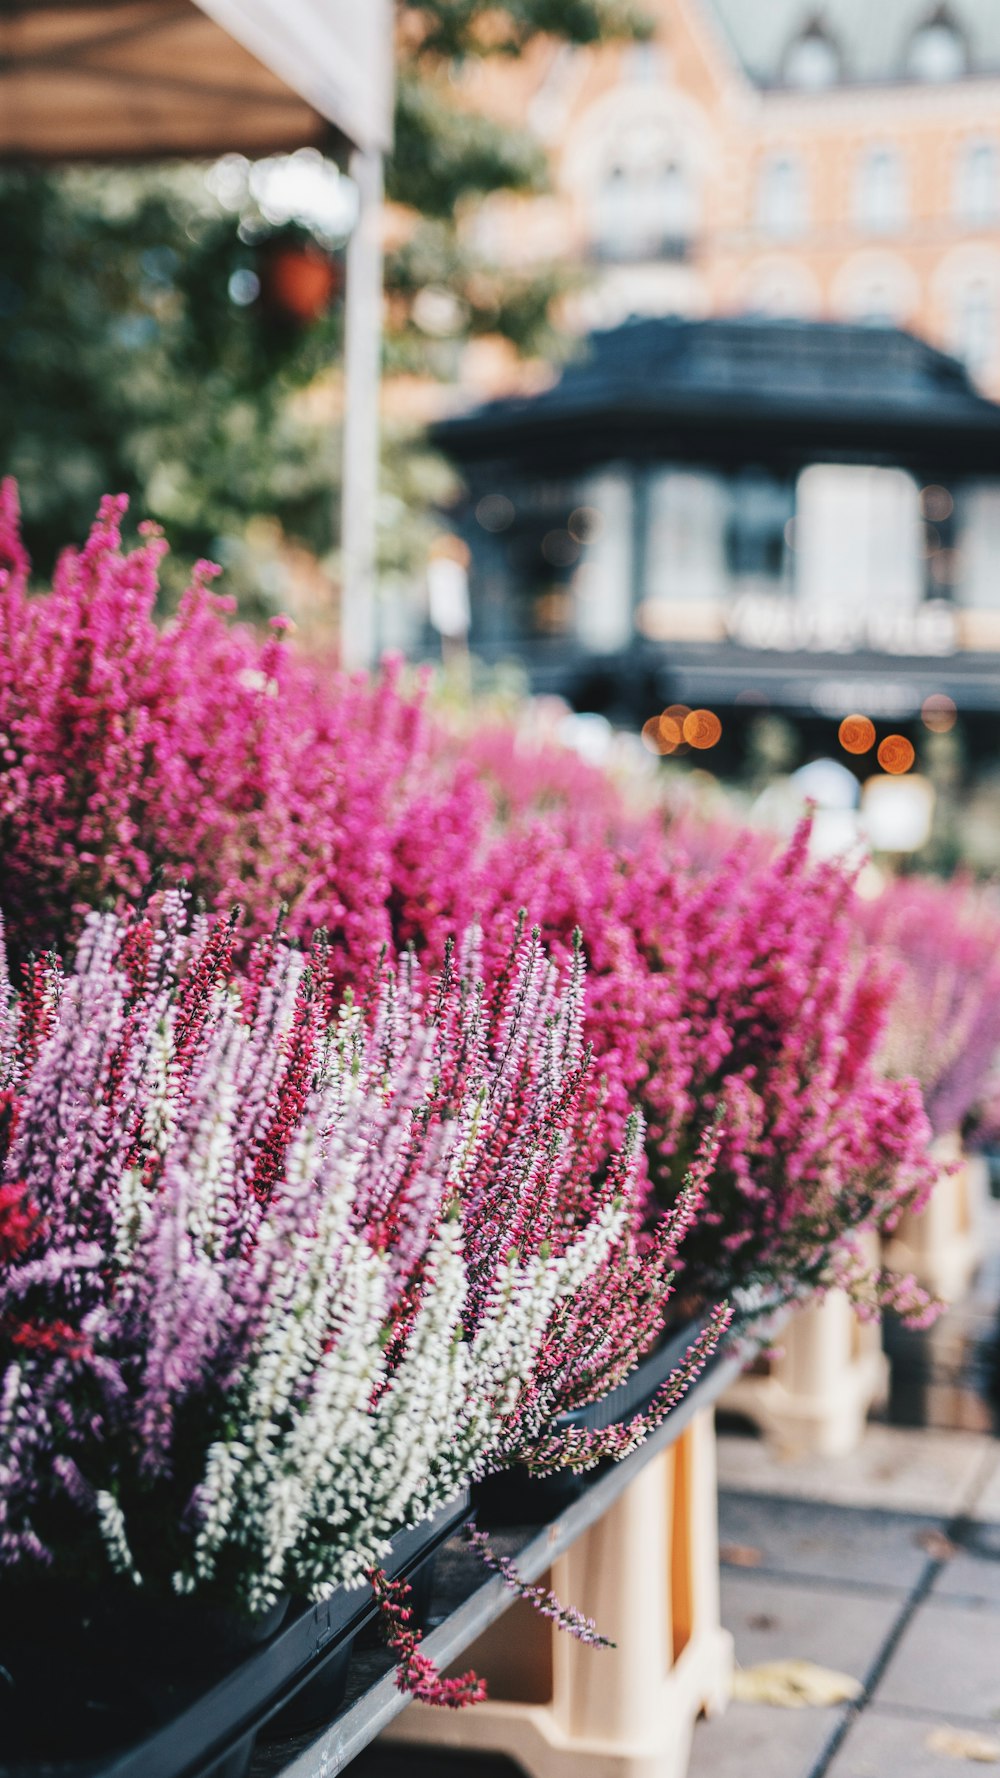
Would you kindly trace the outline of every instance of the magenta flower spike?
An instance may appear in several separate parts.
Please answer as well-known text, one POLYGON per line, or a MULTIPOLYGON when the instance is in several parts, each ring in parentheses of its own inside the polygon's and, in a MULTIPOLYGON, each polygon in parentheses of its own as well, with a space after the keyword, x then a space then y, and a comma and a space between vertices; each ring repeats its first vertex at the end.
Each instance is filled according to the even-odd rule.
POLYGON ((959 1131, 992 1097, 1000 1054, 1000 909, 992 895, 960 880, 948 883, 907 876, 891 880, 879 896, 858 905, 862 934, 875 953, 885 958, 896 977, 896 992, 882 1043, 881 1059, 887 1073, 914 1076, 920 1083, 927 1113, 936 1136, 959 1131))

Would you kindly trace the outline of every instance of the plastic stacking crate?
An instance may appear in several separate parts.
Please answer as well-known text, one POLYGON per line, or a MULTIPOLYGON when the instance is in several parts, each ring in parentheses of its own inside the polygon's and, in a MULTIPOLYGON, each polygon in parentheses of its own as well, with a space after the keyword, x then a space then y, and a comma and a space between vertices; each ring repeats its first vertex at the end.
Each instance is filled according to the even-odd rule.
MULTIPOLYGON (((98 1596, 42 1583, 18 1601, 12 1593, 0 1596, 0 1778, 245 1778, 258 1735, 272 1729, 292 1734, 333 1716, 342 1700, 353 1642, 377 1611, 370 1587, 337 1591, 321 1604, 294 1602, 263 1619, 252 1639, 233 1630, 232 1621, 189 1600, 170 1601, 162 1613, 151 1614, 110 1588, 98 1596)), ((383 1567, 392 1578, 417 1576, 469 1513, 468 1495, 462 1494, 420 1526, 400 1532, 383 1567)))
POLYGON ((842 1456, 855 1449, 861 1441, 870 1412, 888 1399, 889 1371, 878 1323, 860 1321, 845 1293, 835 1289, 791 1312, 775 1337, 776 1353, 757 1356, 721 1398, 720 1409, 751 1421, 771 1444, 784 1456, 842 1456))
POLYGON ((949 1304, 957 1301, 968 1292, 983 1257, 983 1211, 989 1190, 988 1167, 981 1156, 965 1154, 957 1132, 937 1138, 932 1151, 941 1164, 940 1174, 925 1208, 920 1213, 906 1212, 885 1245, 885 1263, 901 1273, 913 1273, 924 1287, 949 1304))

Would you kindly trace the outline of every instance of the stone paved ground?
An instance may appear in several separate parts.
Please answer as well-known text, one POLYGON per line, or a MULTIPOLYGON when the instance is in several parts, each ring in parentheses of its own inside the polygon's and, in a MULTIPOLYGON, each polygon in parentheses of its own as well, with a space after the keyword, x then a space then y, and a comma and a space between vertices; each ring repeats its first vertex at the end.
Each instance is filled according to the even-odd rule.
POLYGON ((993 1744, 1000 1764, 1000 1443, 987 1435, 872 1427, 860 1451, 848 1459, 783 1464, 754 1441, 728 1436, 720 1438, 720 1533, 723 1555, 723 1610, 741 1666, 796 1656, 853 1676, 865 1685, 856 1705, 790 1710, 759 1703, 733 1702, 724 1717, 697 1727, 689 1778, 957 1778, 980 1765, 966 1756, 979 1737, 981 1758, 993 1744))

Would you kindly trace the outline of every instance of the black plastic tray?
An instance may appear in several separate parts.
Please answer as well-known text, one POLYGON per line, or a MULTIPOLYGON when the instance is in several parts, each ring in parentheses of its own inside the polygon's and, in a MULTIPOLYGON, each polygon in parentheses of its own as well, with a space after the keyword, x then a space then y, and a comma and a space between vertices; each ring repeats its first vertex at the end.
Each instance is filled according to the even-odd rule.
MULTIPOLYGON (((44 1720, 24 1747, 12 1748, 11 1689, 5 1667, 16 1675, 25 1644, 16 1623, 0 1619, 0 1778, 240 1778, 250 1762, 257 1733, 273 1718, 289 1733, 316 1717, 307 1700, 326 1699, 334 1712, 355 1635, 376 1613, 370 1587, 350 1591, 340 1589, 320 1605, 293 1604, 284 1622, 266 1641, 237 1653, 195 1634, 187 1647, 180 1638, 128 1646, 128 1634, 88 1632, 88 1619, 55 1625, 44 1691, 44 1720)), ((469 1514, 468 1495, 462 1494, 419 1527, 398 1533, 384 1568, 394 1578, 415 1574, 469 1514)), ((192 1630, 198 1630, 197 1607, 190 1605, 192 1630)))
MULTIPOLYGON (((579 1428, 595 1431, 630 1420, 647 1407, 709 1322, 707 1314, 693 1318, 665 1336, 621 1383, 591 1405, 558 1416, 555 1425, 558 1432, 579 1428)), ((570 1473, 539 1477, 520 1467, 488 1477, 473 1486, 472 1499, 477 1516, 484 1526, 544 1523, 580 1498, 594 1472, 577 1475, 570 1473)))

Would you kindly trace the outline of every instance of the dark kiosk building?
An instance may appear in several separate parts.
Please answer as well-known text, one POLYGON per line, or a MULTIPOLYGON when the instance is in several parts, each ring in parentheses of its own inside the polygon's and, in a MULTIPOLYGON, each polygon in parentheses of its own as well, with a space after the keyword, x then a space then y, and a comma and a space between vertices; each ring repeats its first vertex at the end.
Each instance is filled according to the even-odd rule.
POLYGON ((744 720, 756 709, 782 710, 804 729, 811 746, 829 744, 830 726, 851 710, 906 727, 930 694, 945 694, 987 742, 1000 711, 1000 408, 977 393, 959 363, 895 328, 742 318, 699 321, 645 318, 591 337, 551 389, 534 396, 496 401, 438 425, 433 436, 463 473, 468 493, 459 521, 471 551, 472 649, 484 659, 520 658, 535 690, 559 691, 578 708, 601 710, 636 723, 673 702, 716 709, 737 752, 744 720))

